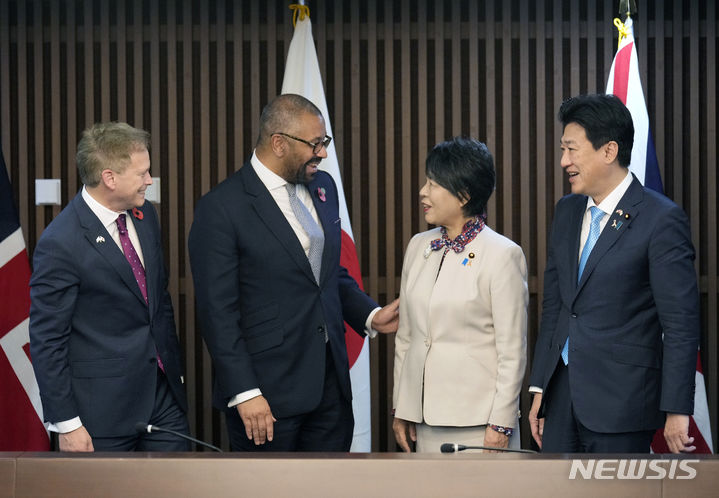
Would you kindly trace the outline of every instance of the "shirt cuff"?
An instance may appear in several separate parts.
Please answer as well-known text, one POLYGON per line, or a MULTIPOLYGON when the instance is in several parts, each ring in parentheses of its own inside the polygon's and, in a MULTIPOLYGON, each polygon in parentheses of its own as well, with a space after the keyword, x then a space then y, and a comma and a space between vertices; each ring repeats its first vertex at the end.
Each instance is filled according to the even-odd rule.
POLYGON ((371 311, 365 323, 365 332, 370 338, 374 338, 378 335, 378 331, 371 327, 372 322, 376 314, 382 307, 378 307, 371 311))
POLYGON ((529 386, 528 391, 531 393, 537 393, 542 394, 543 392, 544 391, 540 388, 535 386, 529 386))
POLYGON ((82 423, 79 416, 72 419, 64 421, 53 423, 49 423, 47 427, 49 431, 60 433, 62 434, 71 432, 77 429, 82 426, 82 423))
POLYGON ((229 409, 230 408, 249 400, 262 395, 262 394, 259 388, 255 388, 238 394, 231 398, 227 405, 229 409))

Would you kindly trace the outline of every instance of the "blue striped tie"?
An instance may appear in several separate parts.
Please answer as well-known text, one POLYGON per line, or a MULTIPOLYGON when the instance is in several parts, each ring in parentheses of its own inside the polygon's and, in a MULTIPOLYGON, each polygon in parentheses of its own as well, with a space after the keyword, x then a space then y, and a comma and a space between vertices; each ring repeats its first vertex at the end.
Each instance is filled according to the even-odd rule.
MULTIPOLYGON (((605 213, 596 206, 590 207, 591 215, 591 220, 589 234, 581 254, 578 270, 577 283, 580 280, 587 261, 591 252, 597 241, 601 232, 600 227, 600 223, 605 213)), ((568 337, 560 354, 565 365, 568 365, 568 347, 569 339, 568 337)))

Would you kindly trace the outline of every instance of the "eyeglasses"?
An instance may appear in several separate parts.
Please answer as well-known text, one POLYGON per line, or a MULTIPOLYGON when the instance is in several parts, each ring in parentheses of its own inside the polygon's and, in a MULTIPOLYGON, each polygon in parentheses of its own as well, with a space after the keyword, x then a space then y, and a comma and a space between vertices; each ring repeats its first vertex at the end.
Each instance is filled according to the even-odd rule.
POLYGON ((321 151, 322 147, 327 148, 330 144, 333 137, 327 136, 322 140, 315 143, 310 142, 301 138, 281 132, 276 132, 275 134, 287 137, 300 142, 304 143, 312 148, 313 154, 317 154, 321 151))

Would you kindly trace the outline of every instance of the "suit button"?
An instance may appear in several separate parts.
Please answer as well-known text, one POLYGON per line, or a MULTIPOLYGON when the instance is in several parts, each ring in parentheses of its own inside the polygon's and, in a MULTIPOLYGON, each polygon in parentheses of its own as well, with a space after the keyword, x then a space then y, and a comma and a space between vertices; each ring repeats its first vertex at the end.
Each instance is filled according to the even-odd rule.
POLYGON ((432 344, 431 343, 430 339, 426 339, 424 342, 427 347, 428 347, 432 344))
POLYGON ((150 361, 151 364, 157 363, 155 362, 157 361, 156 358, 151 358, 150 361))
POLYGON ((571 316, 573 318, 577 318, 577 314, 576 313, 572 313, 571 316))
POLYGON ((325 329, 324 326, 318 326, 318 333, 323 334, 325 333, 325 329))

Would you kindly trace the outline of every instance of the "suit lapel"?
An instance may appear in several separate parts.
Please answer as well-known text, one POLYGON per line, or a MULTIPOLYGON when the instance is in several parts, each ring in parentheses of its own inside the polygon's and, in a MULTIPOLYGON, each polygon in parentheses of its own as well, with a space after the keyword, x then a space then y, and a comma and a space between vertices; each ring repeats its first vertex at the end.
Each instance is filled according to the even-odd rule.
POLYGON ((255 198, 253 205, 256 213, 299 267, 304 271, 311 280, 315 280, 309 261, 295 233, 270 193, 258 177, 250 163, 246 163, 240 170, 247 193, 255 198))
POLYGON ((92 247, 101 254, 108 263, 117 273, 121 280, 138 299, 145 305, 145 302, 131 268, 124 255, 100 221, 90 209, 82 198, 81 192, 73 200, 74 207, 81 225, 85 231, 84 236, 92 247))
POLYGON ((577 292, 579 292, 594 270, 602 259, 612 247, 626 232, 639 210, 639 206, 643 197, 643 188, 638 180, 634 178, 628 189, 620 200, 616 207, 614 212, 610 213, 610 217, 601 234, 590 254, 577 287, 577 292))

